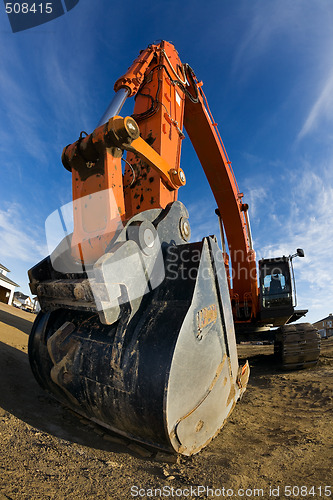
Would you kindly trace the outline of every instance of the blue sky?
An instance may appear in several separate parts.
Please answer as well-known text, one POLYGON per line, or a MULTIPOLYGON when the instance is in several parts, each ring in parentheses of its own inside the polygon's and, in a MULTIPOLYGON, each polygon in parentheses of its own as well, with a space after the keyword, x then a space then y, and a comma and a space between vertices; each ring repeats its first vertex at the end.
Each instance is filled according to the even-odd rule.
MULTIPOLYGON (((288 255, 298 247, 304 248, 306 257, 295 261, 299 308, 309 308, 308 321, 315 321, 333 312, 332 250, 333 232, 333 3, 329 0, 207 0, 204 4, 200 1, 144 1, 80 0, 79 4, 65 15, 39 27, 13 34, 4 10, 0 11, 0 149, 1 153, 0 200, 0 262, 12 271, 9 276, 20 285, 23 292, 29 293, 27 270, 47 254, 44 223, 50 213, 71 200, 71 176, 62 166, 60 157, 64 146, 76 140, 81 130, 92 132, 113 95, 113 85, 143 48, 156 40, 165 39, 174 42, 183 62, 188 62, 204 84, 204 89, 233 166, 239 186, 249 204, 254 243, 258 258, 288 255)), ((193 240, 218 231, 213 197, 188 139, 183 141, 182 166, 187 176, 187 185, 178 194, 190 211, 193 240)), ((132 103, 127 103, 125 111, 130 114, 132 103)))

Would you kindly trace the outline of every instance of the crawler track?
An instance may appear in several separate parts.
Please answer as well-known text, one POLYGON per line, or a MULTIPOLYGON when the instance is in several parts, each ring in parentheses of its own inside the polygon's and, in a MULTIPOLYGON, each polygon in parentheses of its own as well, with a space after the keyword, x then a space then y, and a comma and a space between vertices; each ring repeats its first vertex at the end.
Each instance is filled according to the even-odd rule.
POLYGON ((303 323, 299 324, 282 326, 278 330, 274 347, 274 352, 281 367, 281 368, 286 370, 307 368, 316 365, 318 361, 320 353, 320 336, 317 329, 311 323, 303 323))

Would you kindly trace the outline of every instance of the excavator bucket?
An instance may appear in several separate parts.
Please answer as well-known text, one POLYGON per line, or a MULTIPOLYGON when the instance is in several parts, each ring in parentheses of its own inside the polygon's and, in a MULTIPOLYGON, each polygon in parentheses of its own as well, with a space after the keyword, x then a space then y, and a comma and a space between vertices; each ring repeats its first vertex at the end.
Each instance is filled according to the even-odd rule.
POLYGON ((181 202, 175 201, 163 209, 151 209, 138 214, 119 227, 108 250, 93 264, 80 267, 68 250, 71 236, 66 236, 51 255, 29 271, 31 289, 38 295, 42 310, 36 318, 29 340, 29 358, 34 375, 42 387, 74 411, 109 429, 129 438, 166 451, 189 455, 199 452, 218 432, 246 388, 249 372, 248 363, 239 369, 229 292, 223 256, 214 237, 207 237, 197 243, 189 243, 190 229, 187 210, 181 202))

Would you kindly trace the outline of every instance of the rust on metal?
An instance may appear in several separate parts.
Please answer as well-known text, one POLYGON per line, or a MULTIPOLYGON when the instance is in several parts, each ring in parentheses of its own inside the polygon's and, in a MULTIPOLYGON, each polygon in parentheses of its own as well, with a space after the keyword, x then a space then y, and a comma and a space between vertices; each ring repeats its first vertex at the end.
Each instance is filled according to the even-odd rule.
POLYGON ((217 306, 216 304, 212 304, 198 311, 197 316, 197 321, 198 337, 202 337, 202 333, 204 329, 205 328, 209 325, 210 325, 216 322, 217 318, 217 306))

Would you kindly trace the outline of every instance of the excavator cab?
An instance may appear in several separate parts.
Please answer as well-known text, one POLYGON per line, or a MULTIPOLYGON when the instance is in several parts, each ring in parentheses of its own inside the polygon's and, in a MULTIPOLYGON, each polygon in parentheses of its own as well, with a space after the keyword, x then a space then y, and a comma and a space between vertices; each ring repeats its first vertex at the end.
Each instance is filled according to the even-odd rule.
POLYGON ((280 259, 266 259, 260 262, 260 275, 262 299, 262 308, 267 309, 277 308, 294 306, 294 296, 292 288, 291 272, 289 259, 285 258, 280 259))
POLYGON ((295 256, 304 257, 304 251, 299 248, 295 254, 287 257, 285 256, 278 258, 263 259, 259 261, 260 298, 261 312, 261 320, 268 320, 268 323, 278 326, 286 323, 293 316, 296 305, 296 295, 294 275, 292 261, 295 256))

